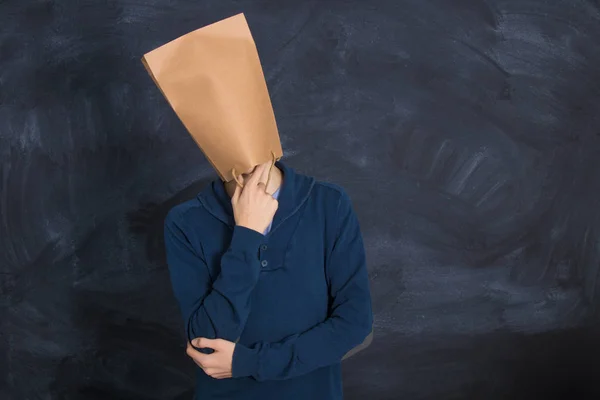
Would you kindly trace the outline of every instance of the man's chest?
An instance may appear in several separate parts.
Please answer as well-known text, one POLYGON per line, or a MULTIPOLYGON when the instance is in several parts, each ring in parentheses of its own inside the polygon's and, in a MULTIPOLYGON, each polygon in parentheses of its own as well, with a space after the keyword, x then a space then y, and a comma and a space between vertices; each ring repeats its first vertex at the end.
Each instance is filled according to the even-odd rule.
MULTIPOLYGON (((288 335, 306 330, 324 320, 328 316, 329 295, 326 271, 326 263, 329 244, 326 237, 325 224, 309 210, 303 209, 275 225, 265 237, 256 254, 258 263, 248 268, 259 266, 260 275, 251 297, 251 310, 239 343, 250 344, 260 340, 279 340, 288 335)), ((231 229, 225 226, 227 231, 222 233, 226 238, 219 246, 212 249, 204 249, 205 254, 212 278, 216 279, 220 271, 220 259, 227 249, 231 234, 231 229)))

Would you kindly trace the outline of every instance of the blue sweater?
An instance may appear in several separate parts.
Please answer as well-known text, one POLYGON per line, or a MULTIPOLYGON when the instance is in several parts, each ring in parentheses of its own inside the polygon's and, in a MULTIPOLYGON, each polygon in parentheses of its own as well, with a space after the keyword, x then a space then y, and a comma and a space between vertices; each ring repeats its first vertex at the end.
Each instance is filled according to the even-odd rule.
POLYGON ((165 242, 170 276, 174 294, 182 312, 188 340, 198 337, 219 338, 235 342, 231 379, 213 379, 198 367, 197 374, 196 395, 197 399, 324 400, 342 399, 341 359, 349 351, 363 342, 371 331, 373 317, 363 241, 358 221, 348 195, 337 185, 317 181, 278 161, 277 165, 284 174, 279 196, 279 206, 272 223, 271 230, 264 234, 235 224, 230 199, 221 180, 214 181, 194 199, 174 207, 165 220, 165 242))

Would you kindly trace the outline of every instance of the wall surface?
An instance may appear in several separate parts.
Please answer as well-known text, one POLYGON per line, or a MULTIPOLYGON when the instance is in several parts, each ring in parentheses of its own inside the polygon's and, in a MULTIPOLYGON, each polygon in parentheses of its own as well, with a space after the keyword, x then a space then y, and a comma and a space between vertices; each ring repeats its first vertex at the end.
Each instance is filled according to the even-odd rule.
POLYGON ((287 163, 299 171, 345 186, 359 215, 367 249, 375 315, 375 337, 372 346, 344 362, 346 399, 600 399, 598 322, 600 244, 600 4, 591 0, 436 0, 310 1, 2 0, 0 8, 0 399, 190 399, 194 365, 184 355, 181 317, 170 288, 162 241, 162 219, 172 206, 192 197, 216 176, 142 66, 140 58, 146 52, 185 33, 244 11, 258 47, 278 123, 287 163))

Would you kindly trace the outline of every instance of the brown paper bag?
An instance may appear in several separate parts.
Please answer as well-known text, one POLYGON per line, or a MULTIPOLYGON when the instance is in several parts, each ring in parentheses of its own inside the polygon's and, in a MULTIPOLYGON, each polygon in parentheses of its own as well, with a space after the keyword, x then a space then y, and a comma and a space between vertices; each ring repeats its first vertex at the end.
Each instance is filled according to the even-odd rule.
POLYGON ((284 156, 268 91, 256 47, 244 15, 239 14, 194 31, 180 37, 144 55, 142 61, 150 75, 197 144, 223 180, 227 182, 248 171, 257 165, 284 156))

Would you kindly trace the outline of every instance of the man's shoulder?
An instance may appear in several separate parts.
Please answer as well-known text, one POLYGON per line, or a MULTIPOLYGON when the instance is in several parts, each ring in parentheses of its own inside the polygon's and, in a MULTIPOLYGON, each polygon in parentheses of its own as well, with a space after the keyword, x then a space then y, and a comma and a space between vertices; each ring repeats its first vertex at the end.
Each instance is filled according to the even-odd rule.
POLYGON ((346 195, 345 189, 341 186, 337 184, 330 182, 318 180, 315 180, 315 187, 319 188, 324 191, 329 191, 339 196, 343 196, 346 195))
POLYGON ((348 195, 345 189, 341 185, 330 182, 318 180, 315 180, 314 190, 316 195, 322 196, 330 202, 332 202, 337 205, 343 202, 349 201, 348 195))
POLYGON ((331 226, 334 233, 348 222, 354 218, 354 211, 352 202, 346 190, 341 185, 330 182, 316 180, 314 185, 313 206, 325 214, 326 220, 331 222, 331 226))
POLYGON ((205 213, 204 207, 200 201, 196 197, 174 206, 168 212, 165 218, 165 225, 168 227, 177 227, 181 229, 184 221, 187 221, 199 218, 203 214, 205 213))

